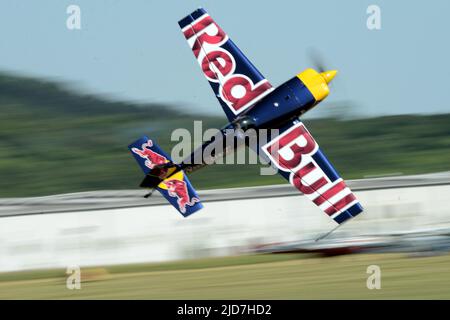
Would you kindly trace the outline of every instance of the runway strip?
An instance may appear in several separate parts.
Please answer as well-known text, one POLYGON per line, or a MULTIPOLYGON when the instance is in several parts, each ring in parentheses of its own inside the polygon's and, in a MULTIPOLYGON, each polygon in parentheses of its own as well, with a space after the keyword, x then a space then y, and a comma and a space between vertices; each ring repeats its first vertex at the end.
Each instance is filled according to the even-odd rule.
MULTIPOLYGON (((0 217, 6 217, 28 215, 85 211, 151 206, 170 205, 157 191, 148 199, 142 198, 148 191, 141 189, 136 190, 98 191, 56 195, 42 197, 20 198, 10 198, 0 199, 0 217)), ((446 185, 450 184, 450 172, 421 175, 386 177, 355 180, 349 180, 348 185, 355 191, 397 188, 404 188, 426 186, 446 185)), ((232 201, 238 199, 250 199, 278 197, 303 196, 289 184, 254 187, 208 190, 198 191, 201 202, 226 201, 232 201)))

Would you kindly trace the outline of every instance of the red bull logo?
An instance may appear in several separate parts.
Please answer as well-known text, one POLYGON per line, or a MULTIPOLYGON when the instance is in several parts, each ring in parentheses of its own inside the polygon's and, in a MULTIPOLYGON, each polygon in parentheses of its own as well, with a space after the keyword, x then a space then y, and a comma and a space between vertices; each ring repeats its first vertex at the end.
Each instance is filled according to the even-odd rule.
POLYGON ((164 180, 159 186, 163 185, 167 188, 168 194, 172 197, 177 197, 177 203, 181 212, 184 213, 186 212, 186 205, 192 206, 196 203, 200 202, 199 198, 194 197, 190 198, 186 182, 183 180, 176 177, 172 178, 164 180))
POLYGON ((236 62, 233 56, 229 51, 222 47, 229 39, 227 35, 214 21, 208 14, 205 14, 189 25, 182 29, 183 33, 200 65, 202 70, 208 81, 215 83, 219 83, 218 95, 229 107, 234 114, 238 114, 245 110, 273 89, 269 82, 265 79, 255 84, 249 77, 243 74, 235 73, 236 67, 236 62))
POLYGON ((262 149, 278 169, 290 173, 289 179, 290 183, 314 202, 318 206, 329 215, 333 217, 340 214, 344 210, 357 202, 355 197, 342 179, 340 178, 332 182, 319 165, 314 161, 313 156, 318 150, 319 146, 303 124, 298 123, 262 147, 262 149))
POLYGON ((136 154, 145 159, 145 166, 151 169, 152 169, 156 166, 164 164, 170 161, 165 157, 154 151, 149 148, 153 146, 153 144, 152 140, 148 140, 147 142, 142 144, 141 149, 135 148, 131 148, 132 152, 136 154))

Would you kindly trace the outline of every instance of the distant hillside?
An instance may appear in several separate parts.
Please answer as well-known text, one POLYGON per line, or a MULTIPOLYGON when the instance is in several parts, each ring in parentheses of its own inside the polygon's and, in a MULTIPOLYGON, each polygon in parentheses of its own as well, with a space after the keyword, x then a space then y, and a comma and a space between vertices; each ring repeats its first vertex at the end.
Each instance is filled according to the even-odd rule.
MULTIPOLYGON (((124 102, 110 101, 101 97, 77 93, 60 84, 36 79, 0 74, 0 106, 2 113, 0 120, 0 197, 41 195, 101 189, 119 189, 136 188, 143 176, 126 148, 129 143, 144 134, 151 136, 168 151, 176 143, 170 141, 170 134, 174 128, 192 128, 194 120, 204 120, 204 128, 222 126, 226 121, 225 117, 206 117, 182 112, 183 105, 174 106, 159 104, 136 104, 124 102)), ((367 175, 396 173, 401 172, 406 174, 450 170, 450 114, 427 116, 395 116, 358 120, 341 121, 333 119, 307 120, 307 125, 336 167, 347 178, 358 178, 367 175)), ((259 166, 236 165, 232 166, 216 165, 195 173, 191 179, 197 188, 209 188, 254 185, 269 183, 285 183, 279 176, 258 176, 259 166)))

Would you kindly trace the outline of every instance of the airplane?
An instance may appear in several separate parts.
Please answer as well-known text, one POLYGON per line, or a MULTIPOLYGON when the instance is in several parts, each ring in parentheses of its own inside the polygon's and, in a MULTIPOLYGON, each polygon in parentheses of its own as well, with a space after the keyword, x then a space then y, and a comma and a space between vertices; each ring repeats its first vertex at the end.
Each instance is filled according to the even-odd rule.
MULTIPOLYGON (((220 131, 219 135, 206 142, 178 165, 152 140, 145 136, 129 145, 129 149, 144 172, 145 177, 140 186, 152 190, 147 196, 156 188, 185 218, 204 207, 186 175, 209 164, 205 159, 194 161, 205 149, 226 136, 230 129, 243 130, 256 129, 278 129, 276 134, 270 137, 267 143, 252 146, 259 156, 270 161, 271 165, 287 180, 339 225, 360 214, 363 210, 361 204, 329 161, 313 137, 299 117, 317 105, 327 97, 330 91, 328 85, 336 75, 336 70, 320 72, 309 68, 298 74, 276 88, 263 76, 222 29, 203 8, 199 8, 178 22, 182 32, 229 121, 220 131)), ((212 156, 218 157, 235 150, 227 147, 222 151, 212 156)))

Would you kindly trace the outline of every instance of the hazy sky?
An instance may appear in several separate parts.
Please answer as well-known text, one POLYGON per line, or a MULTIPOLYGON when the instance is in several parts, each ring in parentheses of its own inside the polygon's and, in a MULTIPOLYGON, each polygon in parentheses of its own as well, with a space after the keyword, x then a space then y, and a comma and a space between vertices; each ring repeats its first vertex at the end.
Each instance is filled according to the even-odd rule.
MULTIPOLYGON (((328 101, 355 100, 359 115, 427 112, 450 112, 449 94, 450 62, 450 23, 447 18, 450 13, 450 1, 392 1, 371 0, 337 1, 333 0, 311 1, 254 1, 232 0, 223 1, 75 0, 42 0, 38 1, 2 0, 0 4, 0 69, 66 81, 91 92, 145 102, 178 102, 185 107, 195 107, 202 111, 221 113, 221 109, 200 70, 178 27, 177 21, 199 6, 204 7, 273 85, 279 85, 312 64, 305 49, 314 47, 321 52, 330 67, 340 70, 328 101), (381 7, 382 30, 370 32, 366 26, 367 15, 366 10, 371 3, 381 7), (81 7, 81 30, 68 30, 66 26, 66 9, 71 3, 81 7)), ((312 113, 319 116, 325 107, 312 113)))

